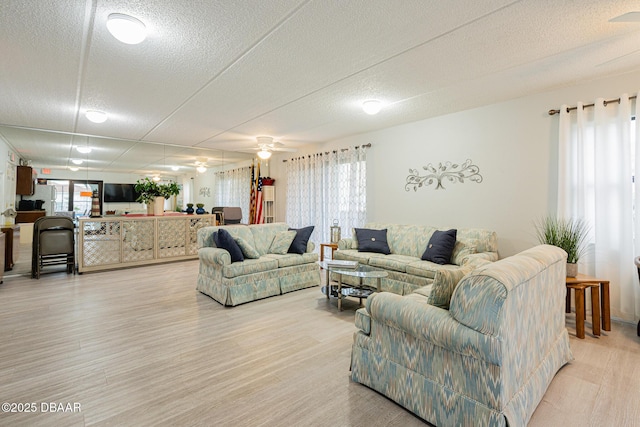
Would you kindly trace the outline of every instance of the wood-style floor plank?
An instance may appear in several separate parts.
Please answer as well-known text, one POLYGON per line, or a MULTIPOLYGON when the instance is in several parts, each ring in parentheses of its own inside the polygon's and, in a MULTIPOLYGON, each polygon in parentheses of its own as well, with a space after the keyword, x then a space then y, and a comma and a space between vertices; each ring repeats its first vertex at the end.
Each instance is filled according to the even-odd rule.
MULTIPOLYGON (((37 403, 37 413, 0 413, 0 426, 154 426, 158 425, 247 426, 402 426, 425 425, 422 420, 372 390, 350 381, 349 364, 357 300, 347 300, 344 312, 338 312, 335 299, 328 301, 316 287, 227 309, 194 289, 199 262, 191 261, 106 272, 69 275, 62 272, 46 273, 39 280, 29 279, 30 248, 23 248, 19 262, 0 287, 0 394, 3 402, 37 403), (80 413, 41 412, 41 403, 80 403, 80 413)), ((593 425, 640 426, 640 340, 635 335, 635 326, 614 322, 612 331, 596 338, 587 331, 585 340, 576 339, 570 313, 567 318, 575 360, 559 372, 531 420, 530 426, 576 426, 593 425)))

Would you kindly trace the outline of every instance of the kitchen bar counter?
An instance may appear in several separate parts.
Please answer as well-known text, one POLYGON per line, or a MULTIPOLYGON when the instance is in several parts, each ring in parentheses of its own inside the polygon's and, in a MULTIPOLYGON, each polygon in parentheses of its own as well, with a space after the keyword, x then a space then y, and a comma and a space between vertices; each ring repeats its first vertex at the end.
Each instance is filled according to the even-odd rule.
POLYGON ((33 210, 31 211, 17 211, 17 215, 15 219, 15 223, 34 223, 37 219, 46 215, 46 210, 33 210))

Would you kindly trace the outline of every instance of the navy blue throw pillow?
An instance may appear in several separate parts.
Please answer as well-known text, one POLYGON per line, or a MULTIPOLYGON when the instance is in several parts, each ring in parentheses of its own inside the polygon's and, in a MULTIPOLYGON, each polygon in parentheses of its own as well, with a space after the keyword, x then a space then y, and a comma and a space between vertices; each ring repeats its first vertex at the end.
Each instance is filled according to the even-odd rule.
POLYGON ((298 229, 289 228, 289 230, 293 230, 296 231, 296 235, 288 250, 288 253, 304 254, 306 251, 308 242, 312 233, 314 229, 314 225, 298 229))
POLYGON ((231 262, 240 262, 245 261, 241 250, 239 246, 230 234, 224 229, 219 229, 214 235, 214 241, 217 247, 228 251, 231 258, 231 262))
POLYGON ((387 229, 379 230, 355 228, 356 237, 358 241, 358 252, 371 252, 385 254, 391 254, 387 239, 387 229))
POLYGON ((426 248, 421 258, 423 260, 430 261, 441 265, 450 264, 451 257, 455 246, 457 235, 457 229, 451 229, 446 231, 435 231, 430 239, 426 248))

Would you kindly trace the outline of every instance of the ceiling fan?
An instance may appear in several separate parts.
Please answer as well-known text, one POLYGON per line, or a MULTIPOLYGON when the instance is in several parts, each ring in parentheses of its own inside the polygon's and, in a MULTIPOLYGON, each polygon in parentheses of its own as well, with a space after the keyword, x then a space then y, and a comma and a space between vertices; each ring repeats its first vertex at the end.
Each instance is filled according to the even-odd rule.
POLYGON ((257 155, 262 159, 266 159, 270 158, 273 152, 295 152, 298 150, 291 148, 285 148, 281 142, 273 141, 272 137, 265 136, 261 136, 256 138, 257 142, 257 147, 251 148, 250 151, 257 151, 257 155))

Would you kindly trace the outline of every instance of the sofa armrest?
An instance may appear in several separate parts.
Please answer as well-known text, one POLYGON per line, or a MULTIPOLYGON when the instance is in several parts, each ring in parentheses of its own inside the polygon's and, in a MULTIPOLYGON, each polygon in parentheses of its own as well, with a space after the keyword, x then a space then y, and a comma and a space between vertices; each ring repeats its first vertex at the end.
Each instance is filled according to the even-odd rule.
POLYGON ((457 353, 485 361, 500 366, 502 358, 500 340, 495 336, 487 335, 466 326, 454 319, 447 310, 387 292, 373 294, 367 299, 366 308, 371 318, 371 330, 373 331, 377 323, 399 330, 417 339, 424 340, 457 353))
POLYGON ((310 253, 314 252, 315 248, 315 243, 310 240, 309 240, 307 244, 306 251, 306 253, 310 253))
POLYGON ((354 243, 354 239, 352 238, 343 238, 338 241, 338 249, 355 249, 354 243))
POLYGON ((218 248, 205 247, 198 250, 198 254, 200 261, 206 264, 213 265, 217 264, 221 266, 227 265, 231 265, 231 260, 229 252, 227 250, 218 248))

